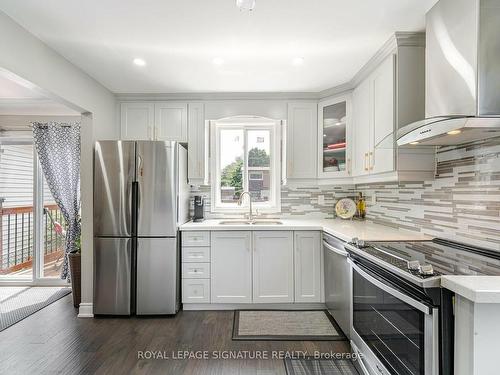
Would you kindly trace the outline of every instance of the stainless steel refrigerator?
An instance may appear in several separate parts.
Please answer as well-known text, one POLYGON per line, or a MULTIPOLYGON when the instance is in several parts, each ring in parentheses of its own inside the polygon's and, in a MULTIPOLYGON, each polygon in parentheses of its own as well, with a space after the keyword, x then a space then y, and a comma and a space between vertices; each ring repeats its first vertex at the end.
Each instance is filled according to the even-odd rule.
POLYGON ((174 314, 178 311, 180 296, 180 264, 178 226, 189 219, 189 191, 187 181, 187 150, 176 142, 152 141, 99 141, 95 143, 94 174, 94 314, 119 315, 141 315, 174 314))

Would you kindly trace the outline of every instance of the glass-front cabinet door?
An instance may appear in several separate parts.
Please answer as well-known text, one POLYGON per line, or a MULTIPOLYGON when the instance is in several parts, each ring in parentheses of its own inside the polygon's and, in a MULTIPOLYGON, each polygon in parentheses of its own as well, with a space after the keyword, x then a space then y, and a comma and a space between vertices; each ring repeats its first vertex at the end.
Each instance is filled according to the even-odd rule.
POLYGON ((318 165, 318 177, 323 178, 350 177, 351 173, 351 123, 350 119, 351 103, 349 96, 341 96, 318 103, 318 118, 319 122, 318 131, 319 154, 318 165))

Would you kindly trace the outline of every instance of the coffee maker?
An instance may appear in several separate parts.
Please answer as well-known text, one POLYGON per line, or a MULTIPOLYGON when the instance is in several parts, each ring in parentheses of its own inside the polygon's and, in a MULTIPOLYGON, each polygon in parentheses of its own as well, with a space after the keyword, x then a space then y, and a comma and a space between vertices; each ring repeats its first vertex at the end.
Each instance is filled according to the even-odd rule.
POLYGON ((204 220, 204 197, 202 196, 196 195, 198 196, 194 196, 194 211, 193 222, 200 222, 204 220))

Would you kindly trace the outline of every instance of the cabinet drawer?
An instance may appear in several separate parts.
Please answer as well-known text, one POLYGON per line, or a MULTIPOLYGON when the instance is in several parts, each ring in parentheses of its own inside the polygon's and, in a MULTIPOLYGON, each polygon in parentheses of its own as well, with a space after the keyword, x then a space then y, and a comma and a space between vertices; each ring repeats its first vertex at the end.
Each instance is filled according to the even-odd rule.
POLYGON ((182 279, 199 278, 201 279, 206 278, 210 278, 210 263, 182 263, 182 279))
POLYGON ((210 280, 206 279, 184 279, 182 283, 182 303, 210 303, 210 280))
POLYGON ((197 262, 210 262, 210 247, 188 247, 184 246, 182 249, 182 262, 190 263, 197 262))
POLYGON ((194 231, 192 232, 183 232, 182 237, 182 245, 187 247, 192 246, 210 246, 210 232, 206 231, 194 231))

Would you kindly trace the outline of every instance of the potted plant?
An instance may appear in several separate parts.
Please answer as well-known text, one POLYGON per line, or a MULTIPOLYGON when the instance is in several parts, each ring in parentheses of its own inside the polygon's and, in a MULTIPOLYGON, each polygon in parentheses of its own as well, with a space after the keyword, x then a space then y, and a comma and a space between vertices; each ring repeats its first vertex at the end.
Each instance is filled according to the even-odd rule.
POLYGON ((72 290, 73 300, 74 307, 79 307, 81 300, 81 235, 75 241, 75 248, 72 252, 68 253, 68 259, 72 290))

